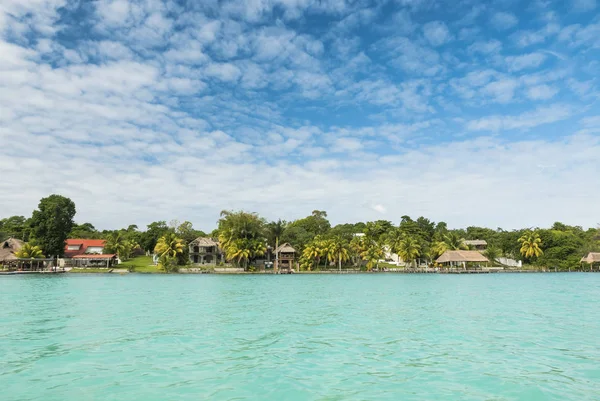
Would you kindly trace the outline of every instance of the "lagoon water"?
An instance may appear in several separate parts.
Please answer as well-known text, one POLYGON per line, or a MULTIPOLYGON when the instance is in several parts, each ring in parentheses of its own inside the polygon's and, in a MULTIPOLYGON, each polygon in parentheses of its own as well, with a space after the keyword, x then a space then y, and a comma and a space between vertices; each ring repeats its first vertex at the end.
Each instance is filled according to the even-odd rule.
POLYGON ((200 275, 72 275, 24 277, 0 277, 0 400, 84 401, 89 400, 412 400, 600 400, 600 274, 566 274, 505 274, 462 276, 434 275, 341 275, 247 276, 200 275))

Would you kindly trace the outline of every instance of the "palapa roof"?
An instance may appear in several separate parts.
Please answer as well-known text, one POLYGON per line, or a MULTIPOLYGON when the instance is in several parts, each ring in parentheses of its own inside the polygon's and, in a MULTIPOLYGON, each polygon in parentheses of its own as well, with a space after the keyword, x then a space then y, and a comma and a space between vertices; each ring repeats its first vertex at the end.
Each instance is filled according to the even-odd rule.
POLYGON ((458 250, 448 250, 441 255, 436 261, 437 263, 460 262, 488 262, 489 260, 478 251, 458 250))
POLYGON ((600 263, 600 252, 589 252, 587 256, 582 258, 580 261, 580 262, 585 263, 590 263, 588 264, 595 263, 600 263))
POLYGON ((189 244, 192 245, 196 245, 205 247, 218 246, 218 243, 213 240, 212 238, 206 237, 198 237, 189 244))
POLYGON ((275 253, 294 253, 297 251, 288 243, 283 243, 276 248, 275 253))
POLYGON ((9 260, 14 260, 18 259, 15 253, 20 250, 24 243, 23 241, 16 239, 12 237, 0 242, 0 261, 9 260))
POLYGON ((465 240, 463 241, 465 245, 479 246, 483 245, 487 245, 487 243, 485 240, 481 240, 478 239, 474 240, 465 240))

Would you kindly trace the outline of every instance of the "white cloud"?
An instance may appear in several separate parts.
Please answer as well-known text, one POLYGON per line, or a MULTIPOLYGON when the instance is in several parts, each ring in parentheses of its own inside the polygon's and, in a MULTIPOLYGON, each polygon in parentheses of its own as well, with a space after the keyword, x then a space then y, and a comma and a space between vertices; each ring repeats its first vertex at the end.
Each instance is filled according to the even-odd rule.
POLYGON ((505 78, 491 82, 484 86, 481 90, 484 94, 491 97, 496 101, 500 103, 510 103, 513 99, 514 93, 518 86, 518 81, 514 79, 510 78, 505 78))
POLYGON ((502 43, 497 40, 493 39, 486 42, 480 41, 474 43, 468 47, 469 52, 475 53, 490 54, 494 54, 499 52, 502 48, 502 43))
POLYGON ((229 63, 212 63, 207 66, 205 70, 205 74, 209 77, 213 77, 225 82, 237 81, 241 75, 241 72, 239 68, 233 64, 229 63))
POLYGON ((555 87, 547 85, 537 85, 527 89, 527 98, 534 100, 546 100, 550 99, 556 95, 559 90, 555 87))
POLYGON ((428 47, 422 46, 404 37, 395 37, 385 39, 378 43, 375 48, 385 50, 389 52, 389 56, 392 64, 401 68, 405 71, 419 75, 425 75, 429 76, 438 74, 444 69, 438 52, 428 47))
POLYGON ((542 125, 564 120, 572 116, 573 110, 569 107, 564 105, 556 104, 547 107, 539 108, 533 111, 527 112, 514 116, 500 116, 496 115, 475 120, 469 121, 466 126, 470 130, 477 131, 481 130, 488 131, 513 130, 518 129, 530 129, 542 125))
POLYGON ((384 205, 379 204, 370 205, 372 206, 370 207, 375 211, 381 214, 385 214, 387 210, 384 205))
POLYGON ((423 32, 424 36, 431 45, 436 47, 444 44, 452 40, 452 36, 445 23, 438 21, 435 21, 427 23, 423 26, 423 32))
POLYGON ((545 54, 539 53, 533 53, 517 56, 509 56, 505 58, 505 62, 509 71, 519 71, 525 69, 535 68, 540 66, 546 59, 545 54))
POLYGON ((509 227, 550 223, 557 219, 584 225, 600 220, 592 215, 600 189, 593 188, 582 197, 578 187, 595 180, 600 150, 600 125, 591 108, 598 96, 594 53, 589 50, 598 44, 597 23, 567 26, 560 33, 560 54, 554 46, 528 55, 512 55, 504 62, 501 50, 548 42, 558 31, 558 19, 547 13, 538 19, 548 25, 540 30, 518 32, 508 41, 485 30, 484 6, 459 21, 438 21, 419 27, 415 10, 433 6, 430 2, 411 2, 407 10, 384 16, 384 8, 366 8, 363 2, 330 2, 262 0, 243 3, 197 2, 192 8, 182 2, 151 0, 99 0, 84 10, 94 13, 83 21, 75 18, 80 2, 43 0, 28 1, 4 0, 0 2, 0 140, 2 146, 0 200, 5 214, 29 214, 41 197, 57 191, 73 198, 78 205, 77 221, 90 221, 100 228, 112 228, 164 219, 191 220, 203 229, 211 230, 221 208, 255 210, 270 218, 300 218, 316 208, 326 208, 335 222, 386 217, 397 222, 402 214, 423 215, 455 225, 480 224, 509 227), (544 207, 519 215, 513 206, 533 197, 545 199, 544 207), (564 99, 571 102, 536 108, 537 103, 553 99, 558 92, 578 94, 564 99), (448 43, 456 36, 465 41, 460 48, 438 52, 434 47, 448 43), (559 160, 552 171, 537 171, 539 160, 559 160), (541 70, 543 57, 553 58, 561 68, 541 70), (582 109, 590 114, 584 119, 555 124, 573 117, 582 109), (462 196, 466 185, 480 195, 470 200, 462 196), (505 130, 520 130, 508 140, 497 134, 505 130), (332 20, 314 29, 309 20, 332 20), (532 171, 537 176, 523 179, 522 171, 532 171))
POLYGON ((513 27, 518 24, 518 18, 513 14, 505 12, 496 12, 492 17, 490 21, 491 25, 498 30, 507 30, 513 27))
POLYGON ((559 33, 560 31, 560 25, 554 22, 549 22, 545 27, 541 29, 536 31, 528 30, 518 31, 512 36, 516 43, 520 47, 525 47, 534 45, 546 42, 547 39, 559 33))

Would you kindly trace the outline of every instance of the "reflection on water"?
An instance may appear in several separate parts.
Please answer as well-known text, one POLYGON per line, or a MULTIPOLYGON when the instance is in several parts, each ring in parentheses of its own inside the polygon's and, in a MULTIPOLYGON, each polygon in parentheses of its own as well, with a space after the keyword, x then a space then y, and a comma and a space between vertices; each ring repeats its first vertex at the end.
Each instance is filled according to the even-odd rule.
POLYGON ((315 399, 400 400, 595 400, 600 392, 600 311, 600 274, 554 274, 467 276, 387 275, 317 276, 152 276, 144 275, 112 276, 0 277, 0 386, 3 400, 309 400, 315 399))

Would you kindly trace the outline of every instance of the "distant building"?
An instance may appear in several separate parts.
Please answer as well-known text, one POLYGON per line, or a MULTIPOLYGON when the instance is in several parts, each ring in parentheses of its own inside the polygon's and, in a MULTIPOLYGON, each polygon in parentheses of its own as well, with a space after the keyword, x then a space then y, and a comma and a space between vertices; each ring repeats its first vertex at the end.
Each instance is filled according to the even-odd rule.
POLYGON ((278 266, 274 267, 278 270, 286 270, 289 272, 293 268, 295 257, 296 250, 288 243, 285 243, 280 245, 275 249, 274 253, 278 262, 278 266))
POLYGON ((435 262, 448 266, 453 267, 462 267, 466 269, 467 263, 486 263, 490 261, 478 251, 460 250, 448 250, 441 255, 435 262))
POLYGON ((99 239, 66 239, 65 244, 64 258, 72 258, 79 255, 99 255, 103 254, 106 241, 99 239))
POLYGON ((469 249, 482 251, 487 249, 487 242, 484 240, 475 239, 477 240, 464 240, 463 243, 469 247, 469 249))
POLYGON ((583 257, 580 261, 582 264, 585 263, 590 265, 590 270, 593 270, 594 266, 598 267, 600 270, 600 253, 590 252, 587 256, 583 257))
POLYGON ((189 259, 191 263, 198 264, 217 264, 222 255, 217 242, 210 238, 206 237, 199 237, 189 243, 189 259))

